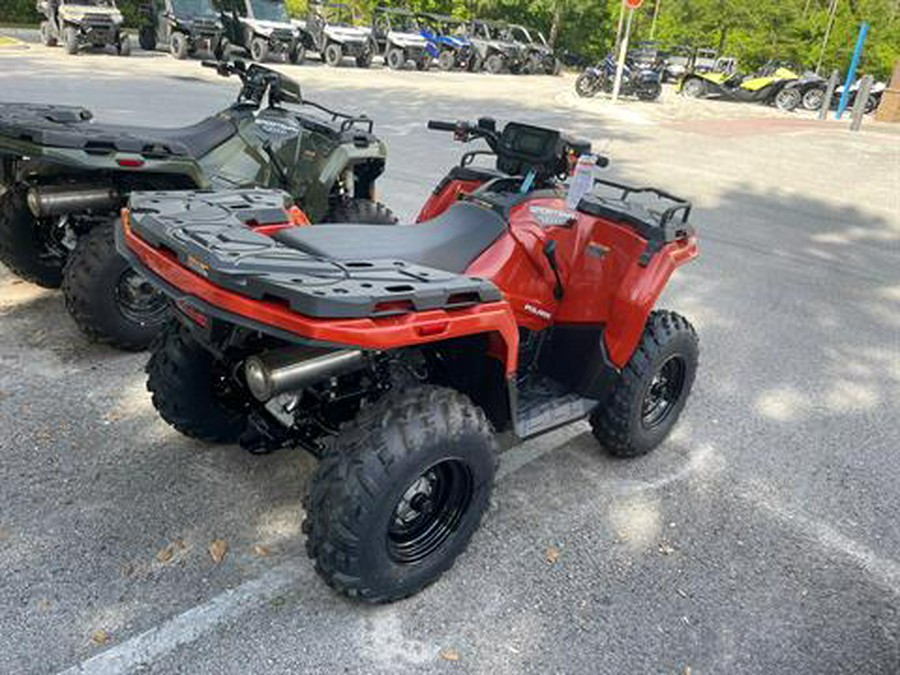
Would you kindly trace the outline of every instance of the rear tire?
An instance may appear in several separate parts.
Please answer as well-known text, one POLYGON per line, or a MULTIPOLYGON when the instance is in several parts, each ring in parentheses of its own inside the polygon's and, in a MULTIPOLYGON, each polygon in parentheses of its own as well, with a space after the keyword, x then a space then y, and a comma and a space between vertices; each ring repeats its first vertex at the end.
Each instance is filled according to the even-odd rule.
POLYGON ((707 93, 707 88, 704 81, 696 77, 692 77, 685 81, 681 88, 681 93, 686 96, 692 98, 704 98, 707 93))
POLYGON ((256 37, 252 39, 250 47, 250 55, 252 60, 258 63, 262 63, 265 62, 269 54, 269 47, 268 43, 264 38, 256 37))
POLYGON ((164 328, 147 364, 147 389, 151 393, 153 405, 164 420, 183 435, 206 443, 227 444, 236 442, 245 429, 247 422, 246 404, 224 387, 225 370, 210 353, 194 340, 187 329, 173 321, 164 328))
POLYGON ((358 56, 355 59, 357 67, 360 68, 366 69, 370 67, 372 63, 374 55, 373 51, 369 50, 358 56))
POLYGON ((454 52, 449 50, 445 50, 440 53, 438 59, 438 67, 444 71, 451 71, 455 68, 456 60, 456 56, 454 52))
POLYGON ((393 225, 397 223, 398 219, 389 208, 379 202, 366 199, 345 199, 334 205, 325 217, 323 223, 330 223, 375 224, 386 225, 393 225))
POLYGON ((415 66, 418 71, 428 71, 431 61, 431 57, 426 54, 417 61, 415 62, 415 66))
POLYGON ((593 435, 610 454, 620 457, 636 457, 647 453, 664 441, 677 422, 689 395, 697 371, 699 352, 698 339, 695 330, 684 317, 672 311, 654 311, 650 316, 638 347, 613 387, 607 400, 595 409, 590 418, 593 435))
POLYGON ((48 21, 45 21, 40 24, 40 31, 41 43, 45 46, 52 47, 57 45, 57 39, 53 34, 52 27, 48 21))
POLYGON ((298 46, 294 49, 288 53, 288 59, 291 63, 295 65, 302 64, 305 60, 306 55, 304 46, 298 46))
POLYGON ((406 63, 406 58, 402 49, 392 49, 388 52, 386 60, 389 67, 394 70, 399 70, 403 69, 406 63))
POLYGON ((156 47, 156 30, 150 27, 145 27, 140 29, 138 39, 140 48, 144 51, 155 51, 156 47))
POLYGON ((170 51, 173 57, 179 60, 183 60, 187 58, 189 50, 189 45, 185 35, 179 32, 176 32, 171 35, 170 42, 170 51))
POLYGON ((131 41, 129 35, 121 35, 120 40, 116 47, 117 54, 124 57, 130 56, 131 52, 131 41))
POLYGON ((458 391, 432 386, 421 386, 388 394, 343 426, 310 482, 305 524, 307 554, 315 561, 315 569, 332 588, 346 596, 373 603, 394 601, 412 595, 437 580, 466 548, 488 506, 496 468, 496 441, 483 411, 458 391))
POLYGON ((653 101, 659 98, 662 92, 662 86, 658 83, 653 83, 640 86, 636 92, 637 98, 642 101, 653 101))
POLYGON ((43 239, 35 218, 27 205, 27 190, 20 186, 13 186, 0 196, 0 261, 19 277, 45 288, 57 288, 61 285, 66 256, 51 249, 43 239))
POLYGON ((499 54, 492 54, 486 59, 484 66, 487 72, 494 75, 502 73, 505 65, 505 60, 503 56, 499 54))
POLYGON ((64 40, 66 53, 72 55, 76 54, 78 50, 78 31, 73 27, 66 27, 64 30, 64 40))
POLYGON ((341 64, 343 57, 343 50, 341 45, 336 43, 331 43, 326 46, 324 54, 324 58, 326 65, 333 67, 337 67, 341 64))
POLYGON ((165 296, 140 276, 116 250, 113 223, 96 226, 80 238, 65 267, 62 288, 68 310, 78 326, 90 339, 128 351, 140 351, 146 349, 159 333, 169 316, 169 310, 165 296))

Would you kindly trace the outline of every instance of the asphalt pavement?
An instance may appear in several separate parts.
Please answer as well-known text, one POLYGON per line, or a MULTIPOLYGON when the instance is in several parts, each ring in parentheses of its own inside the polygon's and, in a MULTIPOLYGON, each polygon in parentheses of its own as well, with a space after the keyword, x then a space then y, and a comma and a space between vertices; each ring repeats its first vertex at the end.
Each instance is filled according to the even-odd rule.
MULTIPOLYGON (((412 599, 381 608, 356 604, 334 594, 317 578, 303 552, 301 495, 316 462, 299 451, 252 456, 235 447, 210 447, 181 437, 157 418, 145 390, 144 355, 124 354, 86 342, 68 318, 58 292, 39 289, 0 271, 0 673, 439 673, 894 674, 900 671, 900 462, 900 190, 900 136, 891 127, 868 123, 858 135, 840 125, 748 106, 680 100, 668 91, 659 104, 578 101, 571 93, 572 79, 332 69, 311 65, 283 68, 300 79, 308 99, 372 116, 391 153, 379 197, 409 220, 462 150, 445 135, 426 131, 426 119, 474 119, 481 115, 556 126, 590 138, 612 158, 609 176, 663 188, 693 199, 703 256, 677 273, 661 304, 691 317, 701 337, 701 367, 689 405, 673 437, 648 457, 623 462, 603 454, 582 422, 505 452, 492 508, 469 550, 440 581, 412 599), (225 559, 215 564, 207 550, 215 539, 227 543, 225 559)), ((0 52, 0 100, 84 104, 102 121, 160 126, 188 125, 228 105, 238 87, 193 63, 139 52, 127 59, 102 54, 74 57, 35 46, 0 52)))

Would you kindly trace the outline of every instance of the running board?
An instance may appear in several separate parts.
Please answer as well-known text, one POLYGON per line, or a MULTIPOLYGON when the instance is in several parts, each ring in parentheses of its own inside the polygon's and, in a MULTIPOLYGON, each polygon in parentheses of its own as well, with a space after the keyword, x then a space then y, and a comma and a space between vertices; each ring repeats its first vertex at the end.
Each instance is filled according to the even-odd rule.
POLYGON ((598 404, 597 400, 582 397, 572 392, 566 392, 558 385, 548 380, 543 380, 536 386, 526 386, 518 391, 515 422, 515 433, 521 439, 529 438, 587 417, 598 404))

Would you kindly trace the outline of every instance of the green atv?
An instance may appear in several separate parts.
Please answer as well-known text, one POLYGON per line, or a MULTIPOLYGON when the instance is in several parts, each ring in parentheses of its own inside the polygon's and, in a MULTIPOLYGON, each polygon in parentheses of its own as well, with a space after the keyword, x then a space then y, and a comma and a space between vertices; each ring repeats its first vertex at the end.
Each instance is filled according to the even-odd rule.
POLYGON ((336 112, 302 98, 299 84, 266 67, 235 62, 206 63, 224 76, 237 75, 244 82, 236 104, 194 126, 175 129, 157 129, 92 123, 90 111, 79 107, 0 103, 0 261, 19 276, 44 287, 62 287, 68 309, 80 328, 93 339, 132 351, 146 348, 166 321, 169 310, 166 298, 138 276, 116 252, 112 226, 133 190, 221 189, 258 186, 282 188, 293 196, 312 222, 356 222, 393 224, 396 220, 390 210, 374 201, 375 181, 385 168, 386 146, 373 133, 373 120, 336 112))

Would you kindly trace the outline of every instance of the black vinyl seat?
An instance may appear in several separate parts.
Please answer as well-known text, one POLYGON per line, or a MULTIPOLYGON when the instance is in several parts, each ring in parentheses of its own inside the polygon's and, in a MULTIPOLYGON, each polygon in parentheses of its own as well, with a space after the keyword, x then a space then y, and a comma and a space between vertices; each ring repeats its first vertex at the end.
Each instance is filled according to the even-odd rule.
POLYGON ((91 123, 90 127, 93 133, 100 135, 107 134, 111 136, 126 135, 134 139, 139 139, 142 144, 149 145, 160 143, 171 145, 176 144, 183 146, 189 156, 196 158, 200 158, 232 137, 238 132, 233 121, 217 116, 213 116, 188 127, 165 129, 91 123))
POLYGON ((281 243, 315 256, 337 260, 399 260, 453 273, 461 273, 506 230, 506 223, 502 217, 493 211, 470 203, 460 202, 452 206, 440 216, 422 223, 396 226, 344 224, 332 224, 282 230, 272 236, 281 243))
POLYGON ((85 150, 91 152, 114 152, 183 156, 200 158, 235 135, 238 129, 232 120, 224 116, 216 115, 190 126, 178 128, 154 128, 93 122, 90 111, 79 107, 26 104, 0 103, 0 135, 44 146, 85 150))

